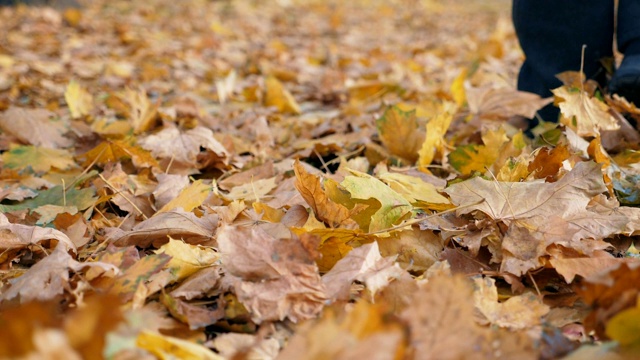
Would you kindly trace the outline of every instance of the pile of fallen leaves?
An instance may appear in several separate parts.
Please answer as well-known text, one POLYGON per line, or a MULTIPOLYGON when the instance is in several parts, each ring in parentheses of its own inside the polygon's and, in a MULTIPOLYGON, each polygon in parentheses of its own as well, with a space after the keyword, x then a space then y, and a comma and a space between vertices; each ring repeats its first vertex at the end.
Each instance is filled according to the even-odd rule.
POLYGON ((640 136, 627 119, 640 119, 639 109, 572 72, 559 75, 564 83, 549 100, 515 90, 516 70, 523 59, 508 18, 509 1, 367 0, 93 1, 81 10, 20 6, 0 9, 0 358, 368 359, 459 359, 463 358, 552 359, 631 358, 640 347, 640 268, 634 241, 640 230, 640 136), (522 121, 553 100, 562 112, 560 124, 542 122, 525 135, 522 121))

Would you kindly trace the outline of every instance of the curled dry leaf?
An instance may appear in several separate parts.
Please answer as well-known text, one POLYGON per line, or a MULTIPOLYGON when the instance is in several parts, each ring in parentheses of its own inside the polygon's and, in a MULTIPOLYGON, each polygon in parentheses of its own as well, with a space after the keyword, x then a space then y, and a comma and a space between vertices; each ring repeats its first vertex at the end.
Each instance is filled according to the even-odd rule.
POLYGON ((327 295, 331 300, 338 301, 344 301, 349 300, 349 291, 353 281, 358 280, 364 283, 369 291, 374 294, 379 290, 385 287, 393 279, 402 276, 404 272, 395 262, 393 257, 384 259, 380 254, 377 242, 373 242, 352 250, 343 258, 337 262, 333 268, 321 278, 327 289, 327 295))
POLYGON ((354 221, 350 219, 350 214, 348 209, 343 205, 333 202, 325 193, 318 178, 306 171, 299 161, 295 161, 294 168, 296 177, 295 186, 312 210, 314 215, 321 221, 332 227, 339 227, 342 225, 354 224, 354 221))
POLYGON ((107 271, 119 272, 117 268, 110 264, 102 262, 91 262, 81 263, 73 259, 68 253, 64 246, 58 246, 50 255, 41 260, 30 268, 27 272, 18 278, 10 281, 11 286, 0 295, 0 301, 7 301, 15 298, 19 296, 19 301, 23 303, 34 300, 44 301, 53 299, 57 296, 63 294, 64 291, 70 289, 69 278, 69 271, 79 272, 86 267, 90 267, 97 268, 104 272, 107 271))
POLYGON ((133 245, 141 247, 147 247, 153 244, 159 247, 160 245, 169 241, 169 236, 176 239, 180 239, 190 244, 201 244, 212 240, 218 225, 218 216, 213 214, 206 214, 202 217, 198 217, 193 213, 179 210, 164 212, 156 215, 138 224, 130 231, 126 232, 117 228, 113 228, 107 238, 117 246, 126 246, 133 245))
POLYGON ((11 224, 5 215, 0 213, 0 248, 3 252, 9 250, 24 248, 30 245, 36 245, 45 240, 57 240, 62 248, 68 251, 76 251, 76 247, 69 237, 62 232, 52 228, 47 228, 17 224, 11 224))

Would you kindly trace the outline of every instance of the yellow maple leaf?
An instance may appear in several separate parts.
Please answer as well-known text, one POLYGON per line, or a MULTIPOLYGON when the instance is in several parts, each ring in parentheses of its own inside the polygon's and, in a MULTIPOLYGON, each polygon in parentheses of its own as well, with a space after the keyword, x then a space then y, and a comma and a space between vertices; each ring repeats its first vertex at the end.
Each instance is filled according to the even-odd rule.
POLYGON ((464 85, 464 81, 466 80, 468 73, 468 69, 464 68, 460 73, 454 80, 451 85, 450 90, 452 96, 455 102, 459 106, 463 106, 466 101, 466 95, 464 85))
POLYGON ((179 281, 187 277, 204 268, 211 266, 220 259, 220 254, 212 249, 186 243, 169 237, 169 242, 161 246, 156 252, 156 254, 165 254, 171 256, 171 260, 164 267, 170 269, 173 277, 173 281, 179 281))
POLYGON ((453 207, 449 200, 438 192, 435 186, 420 179, 420 178, 403 174, 387 172, 379 176, 380 180, 388 184, 390 188, 394 190, 415 206, 428 209, 437 210, 444 210, 453 207))
POLYGON ((614 117, 608 113, 608 106, 595 98, 590 97, 583 91, 576 90, 572 92, 567 86, 563 86, 551 91, 561 101, 559 105, 561 112, 561 123, 575 129, 576 133, 581 136, 596 137, 600 132, 600 130, 617 130, 620 126, 614 117))
POLYGON ((496 130, 490 130, 483 134, 482 138, 484 145, 464 145, 459 147, 448 156, 449 161, 453 167, 464 175, 469 175, 475 171, 484 172, 486 168, 491 167, 496 161, 500 155, 503 145, 509 141, 504 128, 496 130))
POLYGON ((131 123, 135 134, 139 134, 151 129, 155 124, 158 117, 158 104, 152 104, 143 89, 137 91, 132 89, 127 89, 121 98, 128 104, 128 118, 131 123))
POLYGON ((65 96, 65 100, 69 108, 72 118, 79 118, 90 114, 93 108, 93 97, 89 92, 76 81, 72 80, 67 86, 64 96, 65 96))
POLYGON ((375 121, 383 145, 394 155, 411 162, 415 162, 418 158, 418 152, 422 145, 425 139, 425 133, 417 118, 415 110, 403 111, 399 106, 392 106, 387 108, 383 115, 375 121))
POLYGON ((423 168, 431 164, 437 154, 444 155, 446 142, 444 137, 449 128, 457 108, 456 104, 450 102, 446 102, 441 105, 439 113, 426 123, 426 137, 419 151, 418 165, 423 168))
POLYGON ((112 141, 104 141, 88 152, 80 156, 81 159, 85 159, 82 166, 86 166, 93 164, 103 165, 110 162, 116 162, 125 159, 131 159, 135 167, 157 167, 158 163, 151 155, 148 151, 130 143, 130 141, 124 140, 114 140, 112 141))
POLYGON ((278 109, 280 112, 285 113, 299 114, 301 111, 299 106, 291 94, 277 78, 273 76, 268 76, 265 80, 265 91, 264 106, 272 106, 278 109))
POLYGON ((189 212, 202 204, 212 190, 211 185, 203 183, 203 180, 198 180, 193 183, 181 191, 179 195, 160 209, 156 214, 169 211, 177 208, 181 208, 185 211, 189 212))

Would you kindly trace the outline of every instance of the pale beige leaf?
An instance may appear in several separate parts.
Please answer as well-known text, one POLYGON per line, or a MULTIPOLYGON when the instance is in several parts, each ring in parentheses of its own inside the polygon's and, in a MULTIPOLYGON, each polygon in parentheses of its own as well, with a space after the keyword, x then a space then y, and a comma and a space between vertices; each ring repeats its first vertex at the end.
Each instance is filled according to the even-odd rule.
POLYGON ((145 149, 151 151, 152 155, 157 158, 171 159, 175 163, 182 164, 195 167, 197 163, 197 157, 200 152, 201 147, 211 151, 223 158, 227 158, 229 154, 225 147, 214 138, 213 133, 209 128, 199 127, 183 131, 174 126, 168 126, 156 134, 150 135, 139 140, 139 145, 145 149))
POLYGON ((116 246, 121 246, 135 245, 141 247, 147 247, 152 244, 159 245, 169 242, 168 236, 177 239, 181 239, 190 244, 201 244, 212 240, 218 225, 218 219, 217 215, 207 215, 202 217, 198 217, 193 213, 178 209, 173 211, 163 212, 138 224, 130 231, 123 231, 119 229, 112 229, 108 236, 109 240, 113 242, 116 246))
POLYGON ((12 107, 0 114, 0 129, 6 133, 15 137, 26 144, 50 148, 63 148, 71 146, 74 142, 62 135, 67 132, 67 128, 61 120, 52 120, 55 114, 47 110, 41 109, 28 109, 12 107))
POLYGON ((61 247, 67 250, 76 251, 76 247, 67 235, 58 230, 51 228, 47 228, 10 223, 5 215, 0 213, 0 249, 4 250, 22 248, 31 245, 35 245, 44 240, 56 240, 60 242, 61 247))
POLYGON ((508 88, 495 88, 492 86, 486 86, 477 88, 466 86, 466 94, 470 112, 475 115, 483 119, 492 120, 504 120, 517 115, 527 118, 534 118, 536 111, 551 102, 552 98, 543 99, 539 95, 532 93, 519 91, 508 88))
POLYGON ((570 92, 566 85, 551 91, 555 96, 564 100, 559 105, 562 116, 561 122, 570 127, 575 128, 577 134, 582 137, 589 136, 596 136, 600 134, 600 130, 616 130, 620 128, 619 124, 613 116, 608 113, 608 108, 606 104, 594 98, 590 97, 583 91, 578 91, 570 92), (575 120, 575 127, 573 122, 575 120))
POLYGON ((326 291, 313 256, 297 237, 281 238, 272 236, 261 227, 246 228, 242 227, 225 226, 219 231, 217 239, 222 258, 223 268, 229 277, 235 277, 232 283, 238 299, 249 311, 253 320, 258 323, 265 321, 276 321, 288 318, 295 322, 316 317, 323 308, 326 300, 326 291))
POLYGON ((538 296, 530 292, 520 295, 511 297, 503 302, 498 302, 498 291, 493 278, 476 276, 474 279, 475 289, 474 295, 475 305, 491 324, 510 329, 511 330, 530 329, 541 324, 542 317, 549 312, 549 307, 543 303, 538 296))

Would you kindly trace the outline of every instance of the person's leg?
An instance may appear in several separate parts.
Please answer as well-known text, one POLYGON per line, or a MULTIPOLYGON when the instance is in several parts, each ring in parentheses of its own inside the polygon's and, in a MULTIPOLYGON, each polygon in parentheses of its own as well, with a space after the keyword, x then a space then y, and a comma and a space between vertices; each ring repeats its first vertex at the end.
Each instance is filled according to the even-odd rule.
POLYGON ((617 36, 619 50, 624 54, 623 62, 612 78, 609 89, 612 92, 623 96, 640 108, 640 1, 636 0, 619 0, 617 36))
MULTIPOLYGON (((614 26, 614 0, 513 0, 513 19, 515 30, 526 58, 518 77, 518 89, 538 94, 544 97, 552 95, 550 90, 561 86, 561 82, 555 77, 556 74, 570 70, 580 71, 581 65, 582 45, 587 45, 584 62, 584 71, 587 77, 594 79, 604 85, 606 74, 600 62, 601 58, 612 57, 614 26)), ((538 113, 545 121, 556 121, 558 116, 558 108, 548 105, 538 113)), ((637 0, 625 0, 633 3, 637 0)))

